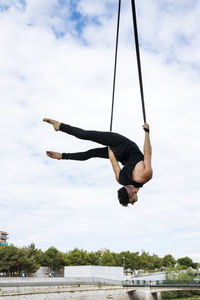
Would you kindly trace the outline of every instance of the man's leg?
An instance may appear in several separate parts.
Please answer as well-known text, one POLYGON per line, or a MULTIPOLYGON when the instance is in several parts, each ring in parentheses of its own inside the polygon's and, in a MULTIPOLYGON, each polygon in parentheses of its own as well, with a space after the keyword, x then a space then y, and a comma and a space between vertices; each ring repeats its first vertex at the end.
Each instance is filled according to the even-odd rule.
POLYGON ((121 145, 123 145, 128 142, 130 142, 130 140, 123 136, 119 134, 111 132, 93 131, 89 130, 85 130, 75 127, 62 123, 59 122, 51 119, 46 118, 42 121, 52 124, 55 130, 57 131, 59 130, 74 136, 80 139, 86 140, 90 140, 103 145, 113 147, 117 147, 121 145))
POLYGON ((108 158, 108 147, 105 147, 101 148, 95 148, 84 152, 70 153, 61 153, 52 151, 48 151, 46 152, 47 156, 48 156, 54 159, 62 159, 77 160, 82 161, 87 160, 91 158, 108 158))
POLYGON ((94 142, 99 143, 106 146, 110 146, 113 147, 121 144, 127 141, 128 140, 126 137, 122 136, 119 134, 111 132, 105 132, 99 131, 85 130, 75 127, 62 123, 61 122, 59 129, 61 131, 74 136, 80 139, 93 141, 94 142))
POLYGON ((91 158, 108 158, 108 147, 105 147, 101 148, 95 148, 84 152, 70 153, 62 153, 62 159, 77 160, 82 161, 87 160, 91 158))

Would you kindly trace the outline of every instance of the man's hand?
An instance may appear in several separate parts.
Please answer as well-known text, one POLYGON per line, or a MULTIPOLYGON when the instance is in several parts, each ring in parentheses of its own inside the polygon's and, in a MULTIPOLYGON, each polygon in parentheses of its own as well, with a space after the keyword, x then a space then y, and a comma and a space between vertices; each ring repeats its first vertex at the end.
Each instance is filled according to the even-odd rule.
POLYGON ((144 122, 143 129, 149 129, 149 124, 145 123, 144 122))
POLYGON ((150 129, 149 131, 149 125, 146 123, 144 123, 143 128, 145 132, 145 133, 149 133, 150 129))

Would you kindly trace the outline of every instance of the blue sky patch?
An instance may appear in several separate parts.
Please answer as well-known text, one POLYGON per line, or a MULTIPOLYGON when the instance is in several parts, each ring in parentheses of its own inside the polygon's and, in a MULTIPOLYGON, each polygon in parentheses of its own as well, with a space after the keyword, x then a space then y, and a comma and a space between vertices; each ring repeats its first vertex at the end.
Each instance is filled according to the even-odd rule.
MULTIPOLYGON (((25 10, 27 5, 26 1, 24 0, 18 0, 18 2, 22 9, 25 10)), ((18 5, 17 7, 19 7, 18 5)))
POLYGON ((74 2, 71 1, 70 4, 70 9, 71 15, 70 20, 75 23, 75 27, 74 28, 80 36, 85 27, 90 23, 90 24, 92 23, 96 25, 96 26, 100 26, 100 23, 97 17, 98 16, 88 17, 87 17, 83 15, 78 11, 77 7, 78 1, 74 2))
POLYGON ((0 4, 0 12, 3 12, 9 10, 12 6, 21 11, 24 11, 25 10, 27 5, 25 0, 20 0, 16 1, 10 0, 10 1, 4 4, 0 4))
POLYGON ((188 45, 190 41, 189 40, 186 36, 182 34, 181 36, 180 34, 179 40, 180 44, 184 46, 187 46, 188 45))
MULTIPOLYGON (((99 16, 95 15, 90 16, 81 14, 81 13, 78 9, 79 0, 57 0, 55 4, 50 11, 42 11, 42 15, 48 15, 52 20, 52 24, 49 24, 50 28, 58 39, 64 37, 66 33, 70 33, 81 39, 83 31, 88 25, 101 26, 101 22, 100 21, 99 16), (59 22, 54 22, 55 17, 59 22)), ((27 6, 27 0, 19 0, 15 1, 12 0, 8 1, 3 1, 0 7, 0 13, 8 10, 12 7, 20 11, 25 11, 27 6)), ((106 3, 106 17, 110 18, 115 11, 114 6, 117 5, 112 3, 106 3)), ((34 21, 29 23, 28 21, 27 26, 34 26, 34 21)))
POLYGON ((187 13, 188 13, 188 10, 193 10, 197 4, 197 0, 165 0, 159 1, 161 0, 157 0, 155 1, 158 7, 162 10, 167 13, 183 14, 184 12, 187 13))
POLYGON ((97 26, 100 26, 101 24, 97 16, 88 17, 83 15, 79 12, 77 7, 78 1, 70 1, 67 5, 63 0, 59 0, 59 5, 55 6, 53 12, 51 13, 51 17, 60 17, 62 20, 63 24, 62 31, 59 27, 52 26, 52 29, 57 38, 61 38, 64 37, 67 32, 73 33, 72 32, 72 28, 76 33, 76 37, 77 35, 80 39, 84 28, 88 26, 88 24, 93 24, 97 26))
POLYGON ((0 12, 3 12, 9 9, 11 7, 8 5, 0 5, 0 12))

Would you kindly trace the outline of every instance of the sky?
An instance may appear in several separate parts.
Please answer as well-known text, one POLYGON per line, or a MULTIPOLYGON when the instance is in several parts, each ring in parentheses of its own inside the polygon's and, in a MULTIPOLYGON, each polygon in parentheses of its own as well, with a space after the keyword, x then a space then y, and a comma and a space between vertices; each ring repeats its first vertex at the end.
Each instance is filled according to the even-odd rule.
MULTIPOLYGON (((150 126, 150 134, 153 152, 152 164, 154 172, 153 179, 138 192, 139 201, 132 207, 122 207, 117 200, 117 191, 120 187, 116 181, 109 160, 97 158, 82 162, 63 160, 52 160, 45 155, 46 149, 61 152, 75 152, 84 151, 97 146, 94 142, 80 140, 60 132, 55 132, 51 126, 41 121, 46 117, 86 129, 109 131, 112 89, 117 12, 117 0, 0 0, 0 91, 1 97, 0 126, 1 136, 0 159, 1 172, 0 193, 0 230, 9 232, 9 242, 20 247, 34 243, 38 249, 47 250, 51 245, 64 252, 77 248, 93 251, 105 248, 115 252, 127 251, 138 252, 144 251, 161 256, 171 254, 176 258, 187 256, 200 263, 200 215, 199 202, 200 198, 199 163, 200 144, 199 137, 200 86, 199 82, 200 70, 200 2, 196 0, 144 0, 136 1, 137 17, 147 120, 150 126)), ((143 121, 137 71, 130 0, 122 0, 115 102, 113 126, 113 131, 124 135, 136 142, 142 151, 144 140, 143 121)))

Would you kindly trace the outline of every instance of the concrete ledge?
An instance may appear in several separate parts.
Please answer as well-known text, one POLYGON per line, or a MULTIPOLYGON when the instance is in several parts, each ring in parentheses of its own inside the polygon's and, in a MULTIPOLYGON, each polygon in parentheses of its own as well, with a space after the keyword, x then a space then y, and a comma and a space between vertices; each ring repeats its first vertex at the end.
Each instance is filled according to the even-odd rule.
POLYGON ((52 300, 74 299, 95 300, 113 299, 120 300, 124 299, 128 300, 128 296, 124 290, 122 286, 94 286, 88 285, 90 286, 84 285, 86 286, 39 286, 35 287, 31 286, 27 287, 28 286, 18 287, 4 287, 0 288, 0 299, 13 300, 47 300, 45 299, 52 300))

